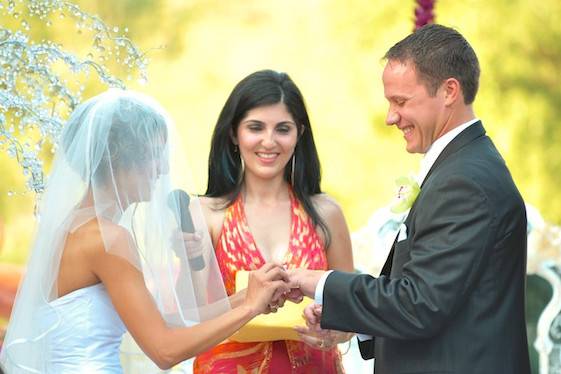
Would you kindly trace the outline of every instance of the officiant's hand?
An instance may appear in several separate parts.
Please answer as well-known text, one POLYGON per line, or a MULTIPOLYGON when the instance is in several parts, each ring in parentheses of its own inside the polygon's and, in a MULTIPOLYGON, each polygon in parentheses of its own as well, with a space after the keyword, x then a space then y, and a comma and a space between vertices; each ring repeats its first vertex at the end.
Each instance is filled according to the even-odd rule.
POLYGON ((342 343, 351 339, 354 334, 350 333, 333 330, 322 329, 320 325, 322 309, 322 306, 317 304, 310 304, 304 309, 303 317, 306 321, 307 326, 296 326, 295 329, 298 333, 301 340, 305 343, 314 348, 324 350, 329 350, 338 344, 342 343))
POLYGON ((202 242, 203 236, 200 232, 190 233, 183 232, 179 230, 177 230, 172 233, 171 242, 171 246, 174 251, 179 258, 179 259, 184 260, 186 255, 187 259, 191 260, 198 257, 203 255, 203 247, 202 242), (185 256, 182 255, 182 252, 185 253, 185 256))
POLYGON ((266 314, 272 312, 276 312, 278 308, 283 305, 285 299, 284 295, 289 293, 291 289, 290 281, 287 273, 281 265, 273 263, 267 263, 258 270, 249 273, 248 285, 245 297, 244 304, 250 308, 254 316, 261 314, 266 314))
POLYGON ((312 270, 299 268, 295 269, 288 270, 289 277, 292 284, 296 286, 304 296, 314 298, 315 290, 318 283, 321 277, 326 271, 320 270, 312 270))

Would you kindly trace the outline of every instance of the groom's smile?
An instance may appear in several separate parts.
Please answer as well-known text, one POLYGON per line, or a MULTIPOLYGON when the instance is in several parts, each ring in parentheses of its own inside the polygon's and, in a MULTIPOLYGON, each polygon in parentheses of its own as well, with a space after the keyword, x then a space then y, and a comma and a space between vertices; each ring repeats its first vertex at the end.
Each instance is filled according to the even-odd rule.
POLYGON ((440 119, 443 115, 444 105, 443 96, 439 88, 432 96, 428 91, 426 85, 418 76, 415 68, 410 62, 388 61, 383 73, 384 94, 389 103, 389 107, 386 121, 387 125, 394 125, 401 130, 406 141, 406 150, 410 153, 426 153, 434 141, 438 137, 441 120, 440 119))

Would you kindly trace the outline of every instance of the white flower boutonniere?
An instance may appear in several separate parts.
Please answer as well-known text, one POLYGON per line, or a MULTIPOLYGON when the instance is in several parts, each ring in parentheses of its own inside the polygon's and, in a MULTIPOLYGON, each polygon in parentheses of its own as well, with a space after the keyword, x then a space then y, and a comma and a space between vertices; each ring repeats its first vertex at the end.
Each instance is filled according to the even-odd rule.
POLYGON ((411 208, 417 197, 420 191, 420 187, 414 177, 410 176, 407 177, 403 176, 396 179, 396 185, 398 186, 398 190, 396 198, 390 209, 391 212, 397 214, 403 213, 407 211, 411 208))

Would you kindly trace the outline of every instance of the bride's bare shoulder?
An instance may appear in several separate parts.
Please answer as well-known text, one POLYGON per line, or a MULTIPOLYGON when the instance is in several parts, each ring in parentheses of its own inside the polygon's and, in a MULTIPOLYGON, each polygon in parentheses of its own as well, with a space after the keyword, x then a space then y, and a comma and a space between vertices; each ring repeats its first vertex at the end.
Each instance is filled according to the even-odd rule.
POLYGON ((78 246, 91 256, 105 255, 106 253, 117 254, 127 254, 126 258, 130 258, 136 261, 137 258, 134 241, 129 231, 121 226, 108 220, 101 218, 94 218, 77 228, 68 238, 67 246, 70 247, 78 246))

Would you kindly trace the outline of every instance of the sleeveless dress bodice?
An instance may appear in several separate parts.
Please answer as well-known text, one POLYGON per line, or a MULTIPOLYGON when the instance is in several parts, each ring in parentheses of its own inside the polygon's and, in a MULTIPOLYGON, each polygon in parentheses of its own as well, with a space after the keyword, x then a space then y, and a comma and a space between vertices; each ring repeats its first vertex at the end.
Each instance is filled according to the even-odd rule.
MULTIPOLYGON (((226 341, 196 357, 194 365, 194 374, 216 373, 225 374, 252 373, 267 374, 307 374, 312 373, 335 374, 344 373, 341 361, 341 355, 336 347, 326 351, 313 348, 299 341, 288 341, 239 343, 234 341, 226 341)), ((248 225, 242 199, 240 195, 233 204, 226 209, 224 221, 215 251, 227 293, 231 295, 235 293, 235 277, 238 270, 249 271, 259 269, 266 262, 259 249, 248 225)), ((324 245, 313 222, 292 190, 289 190, 291 223, 290 228, 290 237, 282 263, 288 268, 304 268, 318 270, 327 270, 328 266, 324 245)))
POLYGON ((46 347, 51 352, 48 361, 48 373, 90 373, 109 374, 122 373, 119 355, 119 349, 123 335, 126 330, 110 299, 106 289, 102 283, 76 290, 49 303, 41 312, 39 317, 45 330, 51 330, 47 335, 46 347))

